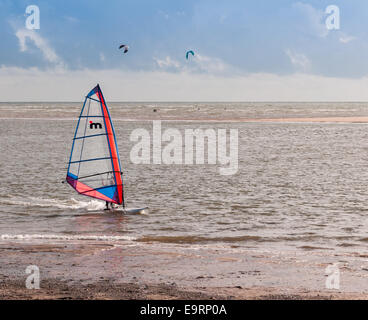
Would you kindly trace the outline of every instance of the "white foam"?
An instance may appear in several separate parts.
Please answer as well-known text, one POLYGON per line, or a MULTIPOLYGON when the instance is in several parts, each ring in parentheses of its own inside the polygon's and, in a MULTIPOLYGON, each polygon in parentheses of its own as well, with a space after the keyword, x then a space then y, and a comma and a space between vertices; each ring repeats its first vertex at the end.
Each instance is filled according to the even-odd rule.
POLYGON ((0 237, 1 240, 59 240, 64 241, 83 240, 106 241, 133 241, 137 239, 135 237, 125 236, 91 235, 68 235, 46 234, 2 234, 0 237))
POLYGON ((97 200, 83 201, 76 200, 72 198, 68 200, 64 200, 48 198, 32 197, 21 198, 13 197, 14 198, 7 199, 5 198, 0 201, 0 203, 4 204, 25 206, 27 207, 32 206, 57 208, 62 209, 86 209, 89 211, 100 210, 104 209, 105 205, 103 202, 97 200))

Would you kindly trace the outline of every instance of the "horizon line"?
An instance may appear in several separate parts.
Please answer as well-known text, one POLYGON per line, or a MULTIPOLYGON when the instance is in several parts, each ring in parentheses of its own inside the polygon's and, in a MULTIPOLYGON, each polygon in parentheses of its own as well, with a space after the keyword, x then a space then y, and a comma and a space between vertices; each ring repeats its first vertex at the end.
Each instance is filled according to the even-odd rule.
MULTIPOLYGON (((275 101, 269 100, 252 100, 244 101, 246 100, 238 101, 225 100, 223 101, 213 101, 209 100, 197 101, 192 100, 184 101, 162 100, 136 100, 126 101, 122 100, 118 101, 110 101, 106 100, 107 103, 368 103, 368 101, 360 100, 277 100, 273 100, 275 101)), ((15 101, 0 101, 0 104, 13 103, 83 103, 84 100, 77 101, 61 100, 47 100, 43 101, 37 100, 17 100, 19 101, 13 100, 15 101)))

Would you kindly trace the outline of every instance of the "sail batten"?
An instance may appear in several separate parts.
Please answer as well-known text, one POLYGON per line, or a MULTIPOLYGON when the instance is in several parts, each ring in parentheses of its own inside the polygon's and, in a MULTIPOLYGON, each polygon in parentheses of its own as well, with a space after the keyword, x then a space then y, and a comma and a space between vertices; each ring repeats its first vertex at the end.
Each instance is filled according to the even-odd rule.
POLYGON ((67 182, 80 194, 117 204, 123 204, 123 188, 121 167, 113 124, 106 104, 99 85, 97 85, 86 97, 79 117, 73 140, 72 148, 68 166, 67 182))

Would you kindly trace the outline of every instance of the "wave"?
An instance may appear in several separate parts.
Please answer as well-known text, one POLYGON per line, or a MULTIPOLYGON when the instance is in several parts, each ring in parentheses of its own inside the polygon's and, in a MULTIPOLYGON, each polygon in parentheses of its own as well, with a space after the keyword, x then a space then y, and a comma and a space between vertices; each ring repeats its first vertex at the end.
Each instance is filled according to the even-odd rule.
POLYGON ((83 240, 106 241, 133 241, 137 239, 135 237, 125 236, 91 235, 68 235, 46 234, 2 234, 0 237, 1 240, 60 240, 64 241, 83 240))
POLYGON ((55 199, 51 198, 29 197, 25 198, 15 197, 9 198, 11 199, 4 198, 0 200, 0 204, 13 205, 31 207, 40 207, 64 209, 85 209, 89 211, 93 211, 102 210, 105 208, 105 203, 97 200, 83 201, 76 200, 72 198, 68 200, 55 199))
POLYGON ((245 236, 223 237, 216 237, 210 238, 212 237, 189 236, 145 236, 136 240, 139 242, 150 242, 173 243, 182 243, 186 244, 197 243, 223 242, 231 242, 252 241, 256 241, 260 242, 265 240, 261 237, 257 236, 245 236))
MULTIPOLYGON (((237 236, 226 236, 210 237, 190 235, 184 236, 157 236, 151 235, 149 236, 144 236, 136 240, 139 242, 149 242, 172 243, 181 243, 185 244, 204 243, 211 243, 215 242, 224 243, 254 242, 260 243, 263 242, 273 242, 271 243, 280 242, 309 242, 314 240, 323 239, 327 239, 326 237, 322 237, 317 235, 297 235, 293 237, 291 236, 279 236, 271 237, 251 235, 237 236)), ((368 241, 368 237, 366 240, 364 239, 363 241, 368 241)))

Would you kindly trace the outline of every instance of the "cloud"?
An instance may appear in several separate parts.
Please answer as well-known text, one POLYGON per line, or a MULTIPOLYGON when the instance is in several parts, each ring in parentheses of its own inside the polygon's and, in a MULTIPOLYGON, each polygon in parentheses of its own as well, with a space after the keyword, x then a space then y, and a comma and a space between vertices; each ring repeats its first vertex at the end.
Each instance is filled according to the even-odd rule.
POLYGON ((85 93, 97 83, 101 84, 108 101, 364 101, 368 100, 368 76, 355 79, 337 78, 298 73, 290 75, 279 75, 267 73, 256 73, 239 76, 228 76, 194 73, 173 73, 160 71, 142 72, 135 72, 124 70, 98 70, 86 69, 77 71, 65 70, 61 72, 54 70, 43 71, 36 68, 26 69, 2 66, 0 70, 0 86, 2 90, 2 101, 81 101, 85 93))
POLYGON ((205 56, 198 54, 196 54, 192 59, 194 62, 198 67, 200 71, 212 74, 225 73, 226 73, 232 68, 220 59, 212 57, 205 56))
POLYGON ((159 68, 164 70, 171 71, 179 71, 182 69, 182 65, 176 60, 173 59, 169 56, 167 56, 163 59, 155 58, 154 59, 159 68))
POLYGON ((169 18, 169 14, 167 12, 160 10, 158 10, 158 14, 164 18, 166 20, 170 19, 169 18))
POLYGON ((307 71, 307 70, 310 66, 310 62, 308 58, 303 54, 294 52, 289 49, 288 48, 285 52, 289 58, 294 67, 303 71, 307 71))
POLYGON ((329 31, 326 26, 325 22, 326 16, 325 12, 323 10, 317 9, 312 6, 309 4, 299 2, 293 4, 293 7, 297 9, 306 19, 309 26, 311 32, 319 37, 325 37, 328 35, 329 31))
POLYGON ((228 17, 226 14, 222 14, 219 19, 219 21, 222 25, 228 17))
MULTIPOLYGON (((330 31, 326 25, 326 20, 328 16, 323 10, 315 8, 309 4, 299 2, 293 4, 293 7, 297 9, 306 19, 309 27, 309 32, 319 37, 324 38, 328 35, 330 31)), ((337 32, 339 42, 345 44, 357 39, 353 36, 350 36, 344 33, 334 29, 334 32, 337 32)), ((303 28, 305 27, 303 23, 303 28)))
POLYGON ((64 19, 71 23, 77 23, 80 21, 76 18, 71 16, 65 16, 64 19))
POLYGON ((354 40, 356 40, 356 37, 347 35, 343 33, 342 32, 339 38, 339 41, 344 44, 346 44, 354 40))
POLYGON ((234 68, 224 62, 220 58, 206 56, 196 53, 195 55, 190 57, 182 63, 168 56, 162 59, 154 58, 157 65, 162 71, 175 72, 200 73, 215 74, 228 74, 232 71, 235 72, 234 68))
POLYGON ((62 59, 58 56, 53 48, 51 48, 47 41, 43 38, 34 30, 22 29, 18 29, 15 34, 19 41, 20 49, 21 52, 27 52, 29 49, 27 45, 27 40, 31 42, 40 50, 42 54, 44 59, 48 62, 58 66, 63 67, 64 65, 62 59))

